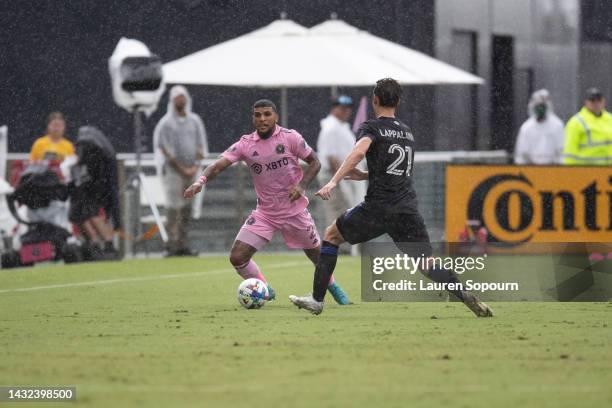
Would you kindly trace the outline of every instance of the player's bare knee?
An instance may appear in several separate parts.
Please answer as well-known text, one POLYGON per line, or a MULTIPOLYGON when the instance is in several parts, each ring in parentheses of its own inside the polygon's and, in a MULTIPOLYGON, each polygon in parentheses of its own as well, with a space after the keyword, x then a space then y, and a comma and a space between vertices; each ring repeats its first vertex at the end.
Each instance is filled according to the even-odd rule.
POLYGON ((235 251, 233 249, 230 253, 229 259, 231 264, 235 267, 239 267, 249 262, 250 258, 249 254, 239 251, 235 251))
POLYGON ((331 243, 335 245, 340 245, 343 241, 342 235, 340 233, 335 223, 332 224, 326 228, 324 236, 324 240, 331 243))
POLYGON ((324 232, 324 240, 330 242, 331 239, 333 239, 334 232, 333 229, 333 225, 327 226, 324 232))

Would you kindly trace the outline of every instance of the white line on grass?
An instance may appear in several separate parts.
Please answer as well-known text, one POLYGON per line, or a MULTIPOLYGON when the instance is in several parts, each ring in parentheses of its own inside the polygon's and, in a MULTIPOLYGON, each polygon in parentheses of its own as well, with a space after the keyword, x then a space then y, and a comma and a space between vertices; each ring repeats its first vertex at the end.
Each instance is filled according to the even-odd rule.
MULTIPOLYGON (((95 286, 119 283, 136 282, 156 280, 161 280, 192 277, 205 276, 213 274, 221 274, 235 271, 233 269, 225 268, 208 271, 178 274, 173 274, 128 278, 123 278, 83 282, 60 284, 10 289, 0 290, 0 294, 4 293, 23 292, 52 289, 88 286, 95 286)), ((274 269, 311 264, 304 261, 300 262, 289 262, 268 266, 265 269, 274 269)))

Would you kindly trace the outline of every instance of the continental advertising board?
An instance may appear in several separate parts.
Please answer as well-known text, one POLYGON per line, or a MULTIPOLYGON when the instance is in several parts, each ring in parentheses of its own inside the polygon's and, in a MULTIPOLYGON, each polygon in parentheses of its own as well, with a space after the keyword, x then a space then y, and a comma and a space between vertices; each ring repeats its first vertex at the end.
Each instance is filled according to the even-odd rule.
POLYGON ((518 166, 497 166, 449 165, 446 169, 446 237, 449 242, 461 241, 467 225, 474 227, 474 234, 479 229, 486 232, 486 240, 491 243, 502 243, 518 249, 527 243, 581 242, 605 243, 612 242, 612 167, 518 166))

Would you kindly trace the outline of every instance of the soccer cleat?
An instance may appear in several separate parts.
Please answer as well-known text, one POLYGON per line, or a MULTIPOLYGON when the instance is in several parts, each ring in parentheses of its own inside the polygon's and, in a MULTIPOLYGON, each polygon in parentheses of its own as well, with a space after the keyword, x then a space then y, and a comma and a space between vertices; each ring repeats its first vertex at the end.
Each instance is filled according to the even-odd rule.
POLYGON ((270 301, 275 300, 276 296, 275 290, 268 284, 267 283, 268 292, 268 296, 267 301, 270 301))
POLYGON ((489 306, 482 302, 474 295, 468 292, 463 292, 464 299, 463 302, 477 317, 493 317, 494 315, 492 310, 489 306))
POLYGON ((289 300, 300 309, 305 309, 309 311, 315 315, 319 315, 323 311, 324 303, 323 301, 319 302, 314 299, 312 295, 308 295, 300 297, 294 295, 290 295, 289 300))
POLYGON ((327 289, 334 299, 339 305, 347 305, 352 304, 349 299, 347 295, 341 287, 341 286, 335 282, 331 284, 329 284, 327 289))

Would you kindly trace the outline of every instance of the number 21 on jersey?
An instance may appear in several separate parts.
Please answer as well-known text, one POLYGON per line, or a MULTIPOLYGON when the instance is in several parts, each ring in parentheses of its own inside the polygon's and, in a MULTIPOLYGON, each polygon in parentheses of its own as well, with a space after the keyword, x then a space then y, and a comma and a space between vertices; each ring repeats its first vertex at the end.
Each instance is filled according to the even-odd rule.
POLYGON ((389 148, 388 153, 394 155, 398 154, 394 161, 387 167, 386 173, 401 176, 405 174, 406 176, 410 176, 412 173, 413 158, 412 149, 410 146, 402 146, 398 144, 392 144, 389 148), (407 157, 405 169, 399 167, 407 157))

